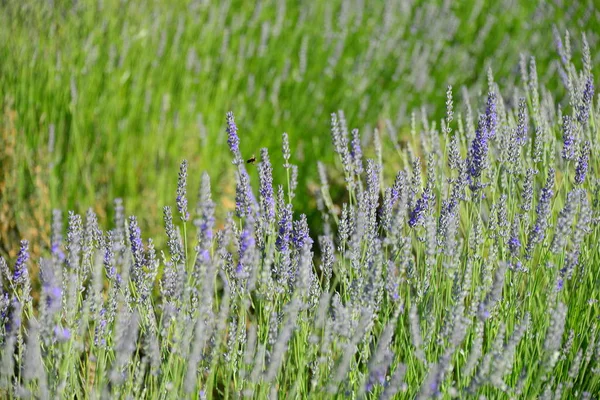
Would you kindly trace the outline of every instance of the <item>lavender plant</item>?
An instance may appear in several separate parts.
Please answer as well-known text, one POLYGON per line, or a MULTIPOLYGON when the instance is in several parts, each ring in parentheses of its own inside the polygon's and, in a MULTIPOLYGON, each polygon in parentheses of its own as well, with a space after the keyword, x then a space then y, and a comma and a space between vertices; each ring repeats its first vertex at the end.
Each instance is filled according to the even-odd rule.
POLYGON ((51 246, 40 260, 30 260, 27 240, 23 241, 15 261, 0 259, 0 395, 5 398, 277 398, 475 398, 596 397, 600 391, 599 268, 600 203, 598 125, 600 105, 593 97, 593 75, 586 69, 580 73, 566 56, 562 63, 569 76, 567 91, 571 103, 557 113, 554 99, 538 85, 533 61, 526 84, 513 103, 501 95, 492 77, 486 98, 465 100, 463 111, 448 89, 441 135, 434 121, 416 118, 404 144, 385 146, 380 134, 374 134, 375 159, 364 158, 371 150, 358 131, 349 129, 343 112, 332 113, 331 132, 341 171, 319 162, 321 185, 317 195, 324 221, 322 232, 310 231, 306 216, 292 206, 296 187, 287 134, 283 135, 285 165, 272 165, 267 148, 260 150, 256 193, 239 147, 244 133, 236 127, 233 114, 228 112, 226 134, 237 176, 235 212, 217 224, 209 174, 203 173, 196 207, 188 207, 187 179, 195 179, 184 160, 172 195, 180 218, 173 217, 172 205, 163 207, 166 248, 158 254, 151 239, 145 238, 135 215, 126 219, 123 201, 115 201, 114 225, 105 233, 91 210, 84 217, 71 212, 65 237, 60 211, 54 212, 51 246), (343 204, 335 204, 329 190, 341 180, 348 193, 343 204), (29 274, 33 262, 39 265, 41 287, 37 296, 29 274), (287 182, 274 182, 274 168, 287 168, 287 182), (392 156, 401 163, 400 171, 389 171, 392 156), (396 178, 386 185, 389 174, 396 178))

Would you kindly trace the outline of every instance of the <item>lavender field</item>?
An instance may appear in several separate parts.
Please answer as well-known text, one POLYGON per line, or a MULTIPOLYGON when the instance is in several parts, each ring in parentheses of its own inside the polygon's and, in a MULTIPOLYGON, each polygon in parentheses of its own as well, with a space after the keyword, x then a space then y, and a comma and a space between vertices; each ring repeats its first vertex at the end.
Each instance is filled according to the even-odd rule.
POLYGON ((3 104, 0 156, 0 398, 15 399, 278 399, 600 399, 600 98, 597 93, 599 12, 593 2, 571 5, 504 1, 492 6, 484 2, 448 3, 335 1, 302 5, 282 2, 180 2, 170 7, 159 1, 5 2, 0 5, 0 88, 3 104))

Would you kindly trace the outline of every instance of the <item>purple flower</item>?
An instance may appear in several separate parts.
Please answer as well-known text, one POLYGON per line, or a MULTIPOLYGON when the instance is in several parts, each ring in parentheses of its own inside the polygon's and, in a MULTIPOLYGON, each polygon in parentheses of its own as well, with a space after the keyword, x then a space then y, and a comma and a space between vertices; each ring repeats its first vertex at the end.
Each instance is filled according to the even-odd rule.
POLYGON ((519 98, 518 115, 517 127, 516 131, 517 143, 520 145, 524 145, 527 139, 528 126, 527 115, 527 106, 525 98, 519 98))
POLYGON ((228 139, 227 141, 234 158, 232 162, 235 165, 242 163, 242 159, 241 154, 239 147, 240 141, 238 135, 238 130, 234 120, 234 116, 232 112, 227 112, 227 129, 228 139))
POLYGON ((555 172, 553 168, 549 168, 547 180, 545 185, 542 189, 540 196, 539 201, 536 207, 536 213, 540 216, 548 216, 551 210, 550 207, 550 202, 554 194, 553 188, 554 184, 554 174, 555 172))
POLYGON ((435 380, 430 383, 429 388, 431 392, 432 393, 436 395, 437 395, 438 391, 439 382, 436 380, 435 380))
POLYGON ((320 268, 323 274, 323 278, 325 291, 329 290, 329 287, 333 271, 333 267, 336 261, 335 250, 333 239, 330 235, 324 236, 319 236, 319 246, 321 250, 321 263, 320 268))
POLYGON ((508 245, 510 250, 513 255, 517 255, 518 253, 518 251, 519 247, 520 249, 521 243, 518 237, 512 235, 508 242, 508 245))
POLYGON ((10 300, 9 295, 6 291, 0 298, 0 325, 6 324, 6 320, 8 315, 8 311, 10 304, 10 300))
POLYGON ((171 208, 167 206, 163 207, 163 212, 165 227, 165 231, 167 235, 168 239, 167 243, 171 257, 171 261, 176 264, 183 262, 185 257, 185 253, 183 249, 183 246, 173 223, 172 216, 171 208))
POLYGON ((178 180, 177 193, 176 202, 179 213, 182 221, 186 223, 189 219, 188 207, 187 209, 188 202, 186 196, 187 176, 187 160, 184 159, 181 163, 179 175, 178 180))
POLYGON ((350 152, 348 148, 348 134, 345 119, 343 112, 339 111, 338 114, 332 113, 331 116, 331 132, 335 151, 339 156, 343 166, 347 184, 352 187, 354 184, 354 179, 352 174, 353 166, 353 160, 350 152))
POLYGON ((385 383, 386 379, 386 373, 387 371, 382 368, 374 368, 370 373, 370 375, 368 381, 366 385, 366 390, 370 392, 375 386, 376 385, 382 385, 385 383))
POLYGON ((68 267, 72 270, 78 270, 79 266, 79 261, 81 249, 81 245, 83 229, 81 216, 73 212, 69 212, 69 220, 66 245, 68 257, 68 267))
POLYGON ((283 167, 287 169, 290 168, 289 160, 291 156, 291 152, 290 147, 288 134, 284 132, 282 135, 282 152, 284 160, 284 162, 283 167))
POLYGON ((418 200, 414 208, 410 213, 409 226, 414 227, 418 225, 423 223, 426 213, 429 209, 434 198, 432 191, 429 184, 422 195, 418 200))
POLYGON ((14 268, 13 281, 17 284, 26 284, 29 280, 27 266, 26 264, 29 258, 28 244, 28 240, 22 240, 20 249, 18 253, 17 260, 14 268))
POLYGON ((579 158, 578 158, 576 167, 575 184, 580 185, 584 183, 587 172, 589 160, 590 146, 589 141, 586 141, 583 146, 580 152, 579 158))
POLYGON ((114 254, 113 250, 115 237, 116 235, 115 231, 109 231, 106 235, 103 264, 107 275, 108 279, 112 280, 115 279, 116 271, 114 254))
POLYGON ((6 325, 5 332, 10 332, 14 334, 18 331, 21 326, 22 321, 21 319, 22 315, 23 307, 22 303, 14 295, 11 300, 12 306, 12 311, 10 314, 10 320, 6 325))
POLYGON ((530 168, 526 172, 526 176, 523 185, 523 190, 521 196, 522 200, 521 209, 526 212, 531 210, 532 203, 534 194, 533 186, 534 180, 534 176, 538 171, 530 168))
POLYGON ((362 150, 361 146, 359 133, 358 129, 352 129, 352 140, 351 145, 350 154, 352 158, 354 166, 354 170, 357 175, 360 175, 363 171, 362 154, 362 150))
POLYGON ((115 235, 115 243, 121 243, 125 238, 125 212, 123 204, 123 200, 120 198, 116 198, 114 201, 114 210, 115 212, 114 217, 115 231, 114 229, 115 235))
POLYGON ((519 250, 521 246, 521 242, 519 239, 519 218, 515 217, 512 224, 511 232, 511 236, 508 241, 509 250, 514 257, 517 257, 519 250))
POLYGON ((276 247, 280 252, 284 252, 288 250, 288 248, 292 232, 292 213, 290 204, 285 204, 282 203, 279 209, 278 232, 276 243, 276 247))
POLYGON ((448 165, 451 170, 458 170, 462 161, 459 148, 459 138, 458 134, 454 134, 451 139, 449 144, 448 157, 448 165))
POLYGON ((251 215, 252 211, 252 206, 254 202, 255 204, 255 199, 251 189, 250 182, 250 178, 244 165, 239 165, 238 170, 237 176, 236 191, 236 215, 241 218, 247 216, 251 215))
POLYGON ((278 230, 275 244, 277 249, 280 253, 280 259, 277 273, 280 283, 283 284, 291 278, 289 269, 291 264, 290 253, 290 242, 292 234, 293 224, 292 220, 293 218, 292 209, 290 204, 286 204, 284 198, 283 188, 280 184, 278 188, 278 199, 277 206, 278 220, 277 224, 278 230))
POLYGON ((94 344, 97 346, 101 345, 102 346, 106 346, 106 340, 105 336, 108 323, 106 314, 107 310, 104 308, 102 308, 99 313, 100 320, 99 324, 95 326, 94 344))
POLYGON ((487 133, 487 138, 494 138, 496 133, 496 129, 498 125, 497 104, 497 100, 495 92, 489 92, 488 95, 485 114, 485 125, 487 133))
POLYGON ((269 225, 274 221, 275 215, 275 204, 273 186, 272 167, 269 159, 268 150, 265 148, 261 148, 261 162, 259 165, 259 170, 260 190, 259 188, 261 209, 263 215, 268 225, 269 225))
MULTIPOLYGON (((488 143, 487 124, 485 116, 480 116, 478 127, 476 131, 475 137, 472 142, 470 152, 468 159, 468 169, 467 171, 469 176, 473 181, 480 177, 482 172, 485 167, 488 151, 488 143)), ((477 187, 473 183, 472 187, 477 187)))
POLYGON ((53 210, 52 227, 51 252, 54 257, 60 262, 64 261, 65 255, 61 248, 63 239, 62 234, 63 225, 62 222, 62 214, 60 210, 57 209, 53 210))
POLYGON ((376 208, 380 190, 380 186, 379 177, 380 170, 379 165, 375 163, 371 158, 367 162, 366 174, 367 188, 368 199, 372 208, 376 208))
POLYGON ((54 269, 54 265, 43 258, 40 262, 40 277, 42 285, 42 295, 46 305, 46 311, 49 315, 53 315, 62 309, 62 290, 60 281, 54 269))
POLYGON ((209 250, 205 249, 203 250, 202 250, 200 254, 202 261, 206 263, 210 262, 210 254, 209 250))
POLYGON ((591 109, 594 93, 594 85, 591 75, 587 80, 585 85, 583 94, 582 99, 577 111, 577 119, 579 123, 583 125, 587 124, 589 117, 590 107, 591 109))
POLYGON ((291 200, 295 197, 295 193, 298 183, 298 166, 296 165, 290 165, 291 171, 290 181, 289 186, 288 195, 291 200))
POLYGON ((203 246, 208 246, 213 237, 213 230, 215 219, 214 215, 215 205, 212 199, 210 178, 208 174, 204 172, 201 179, 199 198, 197 206, 197 213, 199 217, 194 223, 198 229, 201 241, 203 246))
POLYGON ((562 158, 566 160, 571 160, 575 159, 575 139, 574 135, 573 128, 570 117, 566 114, 563 118, 563 125, 562 129, 563 133, 563 141, 562 158))
POLYGON ((68 341, 71 337, 71 333, 69 329, 67 328, 63 328, 58 325, 54 327, 54 332, 56 339, 60 342, 64 342, 68 341))
POLYGON ((305 245, 312 245, 313 241, 310 237, 307 219, 305 214, 301 214, 299 220, 293 222, 293 232, 292 241, 296 249, 299 250, 303 249, 305 245))
POLYGON ((440 215, 438 223, 438 243, 441 247, 448 237, 447 233, 450 228, 450 223, 456 219, 457 209, 459 204, 459 200, 456 196, 456 190, 457 192, 456 185, 453 189, 453 192, 450 198, 443 201, 442 204, 440 215))
POLYGON ((554 25, 553 29, 554 43, 557 51, 561 58, 563 65, 567 65, 569 59, 568 59, 563 46, 562 40, 558 31, 556 27, 554 25))
POLYGON ((134 260, 134 270, 142 268, 144 263, 144 252, 140 229, 135 216, 131 216, 129 219, 129 237, 131 245, 131 250, 134 260))
POLYGON ((526 258, 531 259, 533 250, 535 245, 542 242, 545 236, 545 232, 548 225, 548 218, 551 212, 551 201, 554 194, 553 190, 554 182, 554 176, 555 172, 553 168, 550 168, 545 186, 542 188, 536 209, 537 218, 534 225, 531 230, 529 235, 526 250, 526 258))
POLYGON ((247 252, 250 247, 254 244, 254 239, 252 233, 249 229, 244 229, 240 235, 240 244, 239 253, 242 255, 247 252))
POLYGON ((253 253, 255 245, 255 240, 252 233, 251 229, 246 228, 242 230, 239 239, 239 257, 236 272, 238 279, 244 279, 248 278, 250 270, 248 269, 252 267, 252 262, 254 258, 253 253))

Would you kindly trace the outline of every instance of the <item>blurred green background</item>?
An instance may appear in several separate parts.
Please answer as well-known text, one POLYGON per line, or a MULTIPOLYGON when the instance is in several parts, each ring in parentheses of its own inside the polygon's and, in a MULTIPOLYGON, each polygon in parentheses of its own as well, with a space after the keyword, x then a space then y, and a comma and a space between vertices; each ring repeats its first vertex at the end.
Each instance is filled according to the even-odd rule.
POLYGON ((174 201, 178 164, 184 157, 190 161, 189 194, 193 205, 202 170, 207 170, 213 179, 214 194, 225 211, 233 206, 234 177, 225 135, 225 113, 233 110, 239 129, 243 156, 258 155, 260 147, 269 147, 275 171, 275 182, 284 183, 285 170, 281 169, 281 134, 288 131, 300 177, 295 209, 314 214, 315 202, 309 187, 317 180, 316 161, 334 162, 329 133, 330 113, 343 109, 350 127, 357 127, 367 139, 375 127, 403 132, 410 123, 410 111, 424 107, 430 117, 439 120, 444 116, 446 86, 452 83, 457 102, 464 84, 475 95, 484 90, 488 66, 502 87, 519 81, 519 57, 536 56, 540 82, 558 91, 553 27, 563 35, 567 28, 577 44, 584 31, 592 49, 597 49, 600 16, 595 2, 501 1, 388 1, 342 0, 303 2, 277 0, 257 1, 139 1, 135 0, 55 1, 8 0, 0 2, 0 93, 2 98, 0 164, 0 252, 14 252, 21 237, 31 239, 38 247, 47 242, 52 208, 82 212, 92 206, 104 222, 110 217, 112 200, 122 196, 128 214, 137 214, 148 235, 161 229, 161 207, 174 201))

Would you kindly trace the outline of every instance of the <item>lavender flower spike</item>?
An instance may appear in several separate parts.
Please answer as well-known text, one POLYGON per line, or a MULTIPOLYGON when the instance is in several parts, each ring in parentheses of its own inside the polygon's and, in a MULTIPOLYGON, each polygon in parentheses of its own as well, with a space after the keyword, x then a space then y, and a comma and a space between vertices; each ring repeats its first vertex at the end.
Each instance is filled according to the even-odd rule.
POLYGON ((272 169, 269 157, 268 150, 265 148, 261 148, 261 162, 259 166, 260 191, 260 204, 263 215, 269 225, 274 222, 275 216, 275 203, 273 185, 272 169))
POLYGON ((568 160, 575 160, 575 139, 574 135, 573 128, 570 117, 566 114, 563 118, 563 125, 562 129, 563 135, 563 147, 561 155, 563 159, 568 160))
POLYGON ((548 226, 548 218, 551 213, 551 202, 554 192, 553 188, 554 186, 555 172, 553 168, 549 168, 548 175, 545 186, 542 188, 536 208, 536 212, 537 216, 536 221, 530 232, 526 248, 526 258, 531 259, 535 245, 542 242, 545 236, 546 230, 548 226))
POLYGON ((187 222, 189 220, 188 203, 186 195, 187 191, 186 189, 187 183, 187 160, 184 159, 181 163, 179 175, 178 179, 177 194, 176 202, 179 213, 183 222, 187 222))
POLYGON ((586 141, 582 148, 577 162, 575 180, 575 184, 580 185, 584 183, 588 168, 589 161, 590 147, 590 142, 586 141))
POLYGON ((527 104, 525 98, 519 98, 518 112, 517 133, 517 141, 519 145, 525 145, 527 138, 528 124, 527 117, 528 119, 527 112, 527 104))
POLYGON ((583 125, 587 124, 589 117, 590 109, 592 105, 594 93, 594 85, 591 75, 587 80, 585 86, 581 102, 578 108, 577 115, 577 119, 580 124, 583 125))
POLYGON ((20 249, 18 253, 17 260, 14 268, 13 281, 17 284, 24 284, 28 282, 28 272, 26 264, 29 258, 29 244, 27 240, 22 240, 20 249))
POLYGON ((284 132, 282 135, 282 151, 284 160, 284 164, 283 167, 287 169, 291 167, 289 160, 291 156, 291 152, 290 147, 288 134, 284 132))
POLYGON ((468 160, 468 174, 473 179, 479 178, 485 166, 488 150, 488 137, 486 116, 480 116, 478 127, 476 131, 476 135, 472 143, 468 160))
POLYGON ((355 173, 359 176, 363 171, 362 151, 359 133, 358 129, 354 129, 352 132, 352 138, 350 154, 353 161, 355 173))
POLYGON ((241 218, 247 216, 249 216, 252 212, 252 207, 255 201, 250 184, 250 178, 244 166, 245 165, 240 165, 237 175, 236 192, 236 212, 237 216, 241 218))
POLYGON ((135 216, 129 216, 129 237, 131 248, 131 252, 134 262, 131 269, 132 279, 137 284, 141 283, 141 282, 145 261, 143 244, 141 236, 141 230, 138 224, 135 216))
POLYGON ((515 219, 513 221, 511 229, 511 235, 507 243, 510 251, 513 256, 517 257, 521 246, 521 242, 519 238, 519 227, 520 229, 519 221, 519 217, 515 215, 515 219))
POLYGON ((213 229, 215 221, 214 213, 215 211, 215 204, 212 199, 211 190, 210 177, 205 171, 202 176, 199 194, 199 200, 197 206, 197 211, 198 217, 194 223, 198 229, 200 237, 204 245, 206 245, 213 239, 213 229))
POLYGON ((232 162, 234 165, 238 165, 242 163, 242 159, 241 154, 239 147, 240 140, 237 133, 238 129, 236 125, 234 120, 234 116, 232 112, 227 112, 227 131, 228 137, 227 141, 234 158, 232 162))
POLYGON ((494 138, 498 124, 497 103, 497 98, 495 92, 489 92, 486 106, 485 117, 485 124, 488 138, 494 138))
POLYGON ((551 210, 550 206, 550 202, 554 194, 553 188, 554 184, 555 175, 555 171, 553 168, 549 168, 548 174, 545 186, 542 189, 540 196, 539 201, 536 207, 536 212, 539 217, 546 217, 550 214, 551 210))
POLYGON ((414 227, 418 225, 423 223, 427 211, 431 205, 431 203, 434 198, 434 196, 429 185, 424 191, 422 197, 418 199, 414 209, 410 212, 409 226, 414 227))
POLYGON ((63 227, 62 218, 62 212, 57 209, 53 210, 52 225, 51 251, 52 255, 60 262, 64 261, 65 255, 62 249, 62 243, 63 239, 62 234, 63 227))

